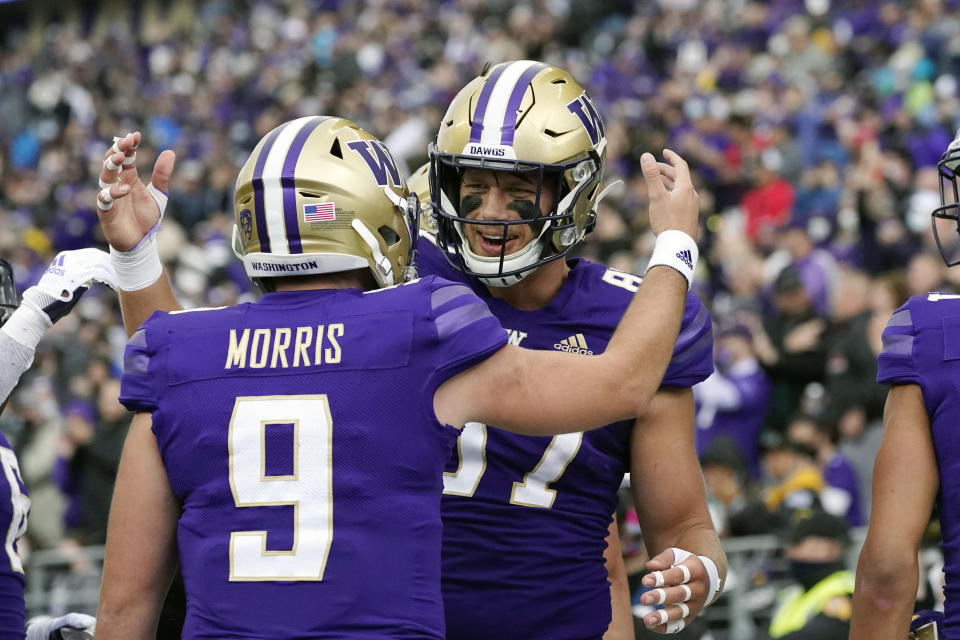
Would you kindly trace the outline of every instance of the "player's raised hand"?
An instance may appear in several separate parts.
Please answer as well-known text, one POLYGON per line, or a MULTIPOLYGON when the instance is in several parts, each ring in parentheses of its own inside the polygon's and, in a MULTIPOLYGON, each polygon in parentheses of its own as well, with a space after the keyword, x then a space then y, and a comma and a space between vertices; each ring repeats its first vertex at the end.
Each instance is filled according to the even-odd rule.
POLYGON ((163 151, 156 160, 150 182, 145 185, 139 177, 136 161, 136 152, 142 138, 138 131, 117 139, 105 155, 104 165, 100 175, 100 191, 97 198, 98 214, 106 239, 115 250, 125 252, 133 248, 159 224, 166 205, 170 178, 175 162, 175 154, 169 150, 163 151))
POLYGON ((641 157, 641 167, 648 189, 650 203, 649 208, 649 218, 652 230, 657 234, 669 229, 681 230, 697 241, 699 232, 699 196, 693 186, 688 165, 679 155, 666 148, 663 154, 668 163, 658 163, 652 154, 644 153, 641 157))
POLYGON ((669 548, 648 561, 646 565, 652 572, 642 579, 643 586, 653 588, 642 596, 641 602, 646 605, 663 605, 662 609, 644 616, 644 624, 650 630, 659 633, 678 633, 706 606, 713 593, 710 582, 710 577, 702 560, 697 555, 690 555, 678 563, 673 549, 669 548))

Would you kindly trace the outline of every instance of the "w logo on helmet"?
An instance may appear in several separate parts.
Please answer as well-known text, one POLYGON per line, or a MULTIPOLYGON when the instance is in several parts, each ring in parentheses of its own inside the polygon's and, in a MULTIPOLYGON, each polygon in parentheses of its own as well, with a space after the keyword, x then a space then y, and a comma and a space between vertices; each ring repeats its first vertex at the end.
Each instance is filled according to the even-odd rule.
POLYGON ((586 130, 594 146, 598 144, 605 135, 602 119, 592 101, 584 92, 579 97, 566 105, 567 109, 572 113, 578 117, 586 130))
POLYGON ((402 184, 399 170, 395 161, 383 143, 379 141, 358 140, 347 143, 348 148, 357 153, 362 157, 373 174, 379 186, 388 187, 388 174, 393 185, 398 187, 402 184))

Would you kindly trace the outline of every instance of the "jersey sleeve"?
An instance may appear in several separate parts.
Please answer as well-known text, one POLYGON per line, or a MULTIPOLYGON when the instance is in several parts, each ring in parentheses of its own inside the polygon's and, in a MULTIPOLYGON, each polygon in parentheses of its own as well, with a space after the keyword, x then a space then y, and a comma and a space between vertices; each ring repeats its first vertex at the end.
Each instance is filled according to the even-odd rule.
POLYGON ((119 400, 128 410, 134 412, 143 411, 152 412, 158 408, 159 400, 167 379, 165 367, 167 348, 167 332, 163 325, 168 314, 164 312, 156 312, 129 338, 124 355, 124 370, 121 382, 121 394, 119 400))
POLYGON ((428 281, 430 286, 429 299, 428 334, 431 344, 429 350, 434 372, 431 382, 434 389, 447 379, 484 360, 505 345, 508 340, 507 333, 485 303, 468 286, 432 277, 428 281))
POLYGON ((690 387, 706 379, 713 371, 713 342, 712 323, 709 311, 701 302, 695 293, 689 292, 687 298, 683 318, 670 363, 662 381, 662 386, 679 387, 690 387))
POLYGON ((0 330, 0 406, 4 403, 18 382, 21 376, 31 366, 34 356, 34 350, 20 343, 9 336, 4 332, 0 330))
POLYGON ((915 362, 914 347, 917 332, 913 316, 912 300, 910 300, 893 313, 882 334, 882 350, 878 357, 878 365, 877 382, 891 384, 902 384, 906 383, 921 384, 921 379, 915 362))

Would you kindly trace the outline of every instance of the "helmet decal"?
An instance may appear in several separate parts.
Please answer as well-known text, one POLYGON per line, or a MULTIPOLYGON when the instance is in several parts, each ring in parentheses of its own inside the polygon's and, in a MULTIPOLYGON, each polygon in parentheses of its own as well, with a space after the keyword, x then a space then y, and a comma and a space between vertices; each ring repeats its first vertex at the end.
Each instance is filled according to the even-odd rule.
POLYGON ((388 173, 393 185, 398 186, 402 184, 399 170, 395 161, 383 143, 379 141, 358 140, 347 143, 348 148, 356 152, 363 158, 376 180, 378 185, 384 187, 388 186, 388 173))
POLYGON ((246 239, 250 240, 252 236, 252 214, 249 209, 245 209, 240 212, 239 217, 240 227, 246 239))
POLYGON ((580 120, 587 132, 594 146, 598 145, 605 136, 604 126, 600 115, 589 96, 584 92, 576 99, 566 105, 567 109, 576 116, 580 120))
POLYGON ((497 66, 483 87, 475 110, 471 129, 470 142, 476 144, 509 146, 513 145, 518 112, 525 93, 535 75, 548 66, 544 64, 531 61, 520 61, 497 66))

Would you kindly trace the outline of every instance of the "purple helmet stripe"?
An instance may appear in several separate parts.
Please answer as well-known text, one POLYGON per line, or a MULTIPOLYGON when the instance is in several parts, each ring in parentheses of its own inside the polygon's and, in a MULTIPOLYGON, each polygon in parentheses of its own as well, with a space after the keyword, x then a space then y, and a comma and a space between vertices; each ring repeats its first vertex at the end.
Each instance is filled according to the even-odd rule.
POLYGON ((268 135, 255 165, 252 180, 252 184, 254 192, 254 203, 255 219, 261 252, 267 253, 271 251, 269 235, 265 218, 264 203, 263 171, 270 151, 276 139, 285 126, 281 125, 277 127, 268 135))
POLYGON ((510 95, 501 132, 501 145, 509 146, 513 145, 518 111, 526 90, 534 76, 547 66, 543 64, 539 63, 528 67, 520 77, 514 87, 510 95))
POLYGON ((490 97, 497 82, 504 71, 509 66, 509 62, 496 66, 487 81, 486 81, 478 99, 478 102, 473 115, 473 121, 471 129, 470 142, 479 143, 481 139, 485 114, 490 97))
POLYGON ((291 254, 298 254, 303 252, 299 228, 299 215, 296 204, 295 169, 301 152, 308 137, 327 117, 318 116, 303 125, 294 138, 285 158, 281 173, 281 187, 283 195, 284 223, 288 246, 291 254))

